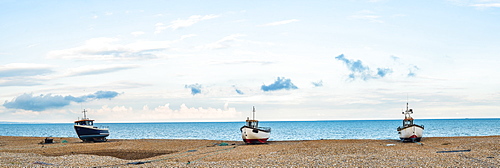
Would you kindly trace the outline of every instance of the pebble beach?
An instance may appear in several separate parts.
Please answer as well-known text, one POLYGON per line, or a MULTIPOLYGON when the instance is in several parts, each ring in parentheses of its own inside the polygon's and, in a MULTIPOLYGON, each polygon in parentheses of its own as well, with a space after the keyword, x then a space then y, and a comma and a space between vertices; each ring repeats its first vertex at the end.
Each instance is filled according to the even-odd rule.
POLYGON ((271 141, 267 144, 247 145, 241 141, 199 140, 161 139, 136 139, 132 140, 120 139, 110 139, 106 142, 92 143, 84 143, 76 138, 65 138, 53 137, 53 143, 45 143, 45 137, 24 137, 0 136, 0 167, 500 167, 500 136, 460 137, 428 137, 417 143, 407 142, 401 142, 395 139, 387 140, 319 140, 295 141, 271 141))

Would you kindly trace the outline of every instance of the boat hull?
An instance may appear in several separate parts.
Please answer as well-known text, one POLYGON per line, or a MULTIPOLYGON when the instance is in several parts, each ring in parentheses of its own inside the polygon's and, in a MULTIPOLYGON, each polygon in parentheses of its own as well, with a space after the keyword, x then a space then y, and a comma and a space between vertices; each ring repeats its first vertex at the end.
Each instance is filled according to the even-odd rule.
POLYGON ((399 138, 400 136, 401 141, 408 141, 415 142, 419 142, 423 136, 423 132, 424 128, 422 126, 416 125, 410 125, 412 126, 402 127, 398 128, 399 138))
POLYGON ((270 133, 271 132, 256 128, 252 128, 244 126, 240 129, 242 134, 242 138, 245 143, 250 144, 262 144, 266 143, 270 136, 270 133))
POLYGON ((84 141, 106 141, 106 137, 110 136, 109 135, 109 131, 108 129, 104 129, 92 126, 80 125, 75 125, 74 128, 79 138, 84 141))

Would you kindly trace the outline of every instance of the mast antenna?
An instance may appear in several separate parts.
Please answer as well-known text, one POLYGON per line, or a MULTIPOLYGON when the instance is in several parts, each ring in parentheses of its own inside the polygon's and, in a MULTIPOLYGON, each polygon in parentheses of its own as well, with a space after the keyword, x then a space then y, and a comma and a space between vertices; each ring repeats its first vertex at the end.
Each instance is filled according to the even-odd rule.
POLYGON ((84 117, 83 119, 87 119, 86 116, 86 112, 88 112, 84 109, 83 111, 84 117))
POLYGON ((255 106, 253 106, 253 120, 255 120, 255 106))
POLYGON ((406 109, 408 112, 408 100, 409 102, 408 98, 409 100, 408 96, 409 97, 407 92, 407 106, 406 104, 407 109, 406 109))

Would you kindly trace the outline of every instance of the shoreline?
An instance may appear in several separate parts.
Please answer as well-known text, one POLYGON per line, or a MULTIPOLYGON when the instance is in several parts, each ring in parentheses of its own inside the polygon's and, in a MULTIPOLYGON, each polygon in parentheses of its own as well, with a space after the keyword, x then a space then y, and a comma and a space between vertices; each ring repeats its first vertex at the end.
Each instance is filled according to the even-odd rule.
MULTIPOLYGON (((240 120, 239 120, 236 120, 232 121, 176 121, 154 122, 141 121, 127 122, 99 122, 99 124, 149 124, 176 123, 245 123, 240 120)), ((401 118, 395 118, 393 119, 347 119, 343 120, 339 119, 323 120, 259 120, 259 122, 319 122, 342 121, 401 121, 401 118)), ((420 118, 416 120, 488 120, 492 119, 495 120, 499 120, 500 118, 420 118)), ((16 122, 4 121, 0 121, 0 124, 74 124, 70 122, 16 122)))
POLYGON ((32 167, 36 166, 59 167, 184 167, 286 167, 294 166, 305 167, 443 167, 500 167, 500 136, 473 136, 451 137, 424 137, 420 143, 405 143, 395 139, 380 140, 374 139, 335 139, 313 140, 271 141, 267 144, 257 145, 247 145, 242 141, 207 140, 187 139, 110 139, 106 142, 92 143, 83 143, 78 138, 64 137, 52 137, 54 143, 48 144, 41 143, 47 137, 34 137, 0 136, 0 167, 32 167))

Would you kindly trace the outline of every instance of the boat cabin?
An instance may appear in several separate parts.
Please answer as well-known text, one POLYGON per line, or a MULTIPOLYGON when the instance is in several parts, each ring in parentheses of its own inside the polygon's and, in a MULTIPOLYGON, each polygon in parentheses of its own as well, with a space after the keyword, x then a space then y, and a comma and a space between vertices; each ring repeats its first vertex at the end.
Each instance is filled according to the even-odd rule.
POLYGON ((90 120, 84 119, 86 120, 79 120, 74 122, 75 124, 73 125, 86 125, 93 126, 93 121, 95 120, 90 120))
POLYGON ((246 122, 246 126, 249 127, 254 128, 258 128, 258 120, 249 120, 249 118, 247 118, 246 122))
POLYGON ((403 126, 408 126, 413 125, 413 118, 409 117, 411 118, 405 118, 403 121, 403 126))

